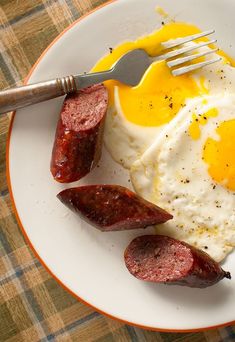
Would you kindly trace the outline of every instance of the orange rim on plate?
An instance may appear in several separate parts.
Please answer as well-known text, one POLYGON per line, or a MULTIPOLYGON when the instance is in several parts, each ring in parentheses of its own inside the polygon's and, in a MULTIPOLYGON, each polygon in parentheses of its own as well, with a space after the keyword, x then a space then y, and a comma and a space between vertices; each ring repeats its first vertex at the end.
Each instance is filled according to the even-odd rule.
MULTIPOLYGON (((14 213, 19 226, 21 230, 26 241, 40 262, 54 279, 67 291, 74 297, 78 300, 85 304, 89 306, 96 311, 108 317, 119 321, 119 322, 134 326, 139 328, 156 331, 163 332, 176 332, 180 333, 191 332, 200 332, 206 330, 224 327, 235 324, 235 320, 218 325, 195 329, 189 329, 181 330, 173 329, 171 330, 142 325, 127 321, 107 313, 94 306, 87 302, 72 291, 56 276, 53 273, 39 255, 32 244, 20 219, 15 203, 11 184, 9 156, 10 142, 13 125, 14 121, 15 113, 13 111, 11 119, 7 138, 6 155, 6 170, 7 182, 14 213)), ((29 79, 37 66, 51 47, 68 31, 79 22, 89 15, 102 8, 112 3, 116 2, 116 0, 109 0, 108 2, 97 7, 81 17, 75 21, 70 25, 55 38, 43 52, 31 69, 28 74, 24 81, 24 84, 27 84, 29 79)))

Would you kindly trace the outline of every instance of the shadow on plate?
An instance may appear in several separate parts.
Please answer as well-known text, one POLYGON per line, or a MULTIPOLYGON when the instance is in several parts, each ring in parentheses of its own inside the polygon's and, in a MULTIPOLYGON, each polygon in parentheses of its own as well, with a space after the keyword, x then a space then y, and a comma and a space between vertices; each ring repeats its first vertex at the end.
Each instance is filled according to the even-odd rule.
POLYGON ((173 285, 155 284, 145 283, 144 286, 148 287, 148 291, 156 292, 157 295, 163 297, 167 301, 173 303, 178 307, 190 308, 192 306, 196 309, 200 308, 201 309, 211 307, 209 308, 214 308, 219 307, 227 301, 232 300, 233 291, 232 286, 226 285, 226 279, 211 287, 205 288, 206 289, 191 288, 183 286, 173 285))

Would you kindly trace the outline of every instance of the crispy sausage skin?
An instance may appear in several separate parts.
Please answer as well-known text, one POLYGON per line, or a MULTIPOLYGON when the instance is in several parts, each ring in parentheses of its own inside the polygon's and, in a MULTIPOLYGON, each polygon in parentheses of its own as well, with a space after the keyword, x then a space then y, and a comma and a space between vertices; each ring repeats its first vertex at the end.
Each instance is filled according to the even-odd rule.
POLYGON ((64 101, 59 120, 57 126, 51 160, 51 172, 55 180, 62 183, 69 183, 79 180, 91 171, 95 167, 99 160, 101 155, 103 133, 105 116, 108 104, 108 94, 106 88, 100 84, 85 89, 75 94, 67 95, 64 101))
POLYGON ((166 236, 158 235, 146 235, 135 238, 126 249, 124 255, 125 264, 130 273, 138 279, 151 282, 171 284, 182 285, 191 287, 204 288, 215 284, 224 278, 232 279, 230 273, 223 270, 218 263, 213 260, 208 254, 193 247, 188 244, 166 236))
POLYGON ((170 214, 153 204, 143 199, 128 189, 117 185, 88 185, 64 190, 56 196, 68 207, 75 212, 79 214, 87 221, 102 231, 114 231, 127 230, 139 228, 144 228, 148 226, 163 223, 172 218, 170 214))

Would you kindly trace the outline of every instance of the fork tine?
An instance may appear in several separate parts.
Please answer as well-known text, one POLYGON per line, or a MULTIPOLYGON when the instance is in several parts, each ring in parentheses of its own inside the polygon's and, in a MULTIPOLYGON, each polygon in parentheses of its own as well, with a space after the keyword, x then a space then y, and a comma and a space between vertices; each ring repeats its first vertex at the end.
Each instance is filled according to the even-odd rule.
POLYGON ((184 63, 191 61, 200 57, 202 57, 216 52, 220 49, 216 48, 218 49, 214 49, 204 52, 203 52, 189 56, 184 57, 180 58, 167 62, 168 67, 172 67, 177 66, 184 63))
POLYGON ((193 71, 208 65, 221 61, 223 59, 221 57, 214 59, 199 63, 184 67, 173 70, 172 69, 172 73, 174 76, 178 76, 187 73, 191 71, 193 71))
POLYGON ((214 33, 216 31, 214 30, 209 30, 200 33, 185 37, 186 38, 179 38, 173 41, 169 42, 165 42, 161 43, 162 47, 164 47, 166 49, 173 48, 185 43, 189 42, 196 39, 207 36, 214 33))
MULTIPOLYGON (((194 50, 198 49, 207 45, 209 45, 217 42, 217 40, 215 39, 207 42, 206 42, 194 45, 195 46, 186 47, 172 51, 169 52, 165 54, 161 55, 157 57, 157 60, 161 59, 165 59, 165 60, 182 54, 185 53, 190 52, 194 50)), ((155 59, 156 61, 156 58, 155 59)))

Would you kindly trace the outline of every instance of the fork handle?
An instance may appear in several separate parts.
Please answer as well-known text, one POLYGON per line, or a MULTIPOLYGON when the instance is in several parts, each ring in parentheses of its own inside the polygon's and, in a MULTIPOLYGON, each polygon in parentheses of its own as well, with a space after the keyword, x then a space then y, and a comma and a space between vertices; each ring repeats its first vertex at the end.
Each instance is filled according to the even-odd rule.
POLYGON ((11 111, 34 104, 41 102, 61 96, 76 91, 77 89, 74 77, 72 76, 69 76, 61 78, 57 78, 53 80, 46 81, 24 86, 13 88, 6 90, 0 92, 0 113, 3 113, 11 111))

